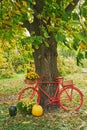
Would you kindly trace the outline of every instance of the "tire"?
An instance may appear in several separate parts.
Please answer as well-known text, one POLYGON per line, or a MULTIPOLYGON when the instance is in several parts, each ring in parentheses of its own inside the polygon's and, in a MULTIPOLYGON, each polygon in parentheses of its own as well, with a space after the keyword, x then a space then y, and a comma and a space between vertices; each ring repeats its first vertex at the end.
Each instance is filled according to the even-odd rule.
POLYGON ((33 100, 38 104, 40 104, 40 94, 39 93, 35 88, 31 87, 27 87, 23 89, 22 90, 19 94, 18 97, 18 101, 19 101, 25 98, 29 98, 29 100, 33 100))
POLYGON ((65 110, 77 110, 75 111, 79 110, 83 103, 83 94, 82 93, 78 88, 74 87, 67 87, 63 89, 59 92, 59 94, 58 99, 60 107, 65 110), (70 98, 71 95, 71 100, 70 98))

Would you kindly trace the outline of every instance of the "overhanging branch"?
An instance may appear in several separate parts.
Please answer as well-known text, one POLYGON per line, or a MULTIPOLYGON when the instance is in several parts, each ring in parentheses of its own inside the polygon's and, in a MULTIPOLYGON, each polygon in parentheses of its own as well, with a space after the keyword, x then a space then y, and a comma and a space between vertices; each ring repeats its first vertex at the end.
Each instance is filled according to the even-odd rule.
POLYGON ((73 0, 73 1, 69 3, 70 4, 66 7, 65 11, 68 12, 72 12, 76 6, 78 4, 79 0, 73 0))

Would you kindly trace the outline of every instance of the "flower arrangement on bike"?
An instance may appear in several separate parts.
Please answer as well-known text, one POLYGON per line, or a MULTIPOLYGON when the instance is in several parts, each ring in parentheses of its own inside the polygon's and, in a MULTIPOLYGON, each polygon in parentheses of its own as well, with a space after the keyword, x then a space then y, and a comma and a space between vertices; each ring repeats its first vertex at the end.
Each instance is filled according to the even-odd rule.
POLYGON ((29 73, 25 74, 25 80, 24 80, 26 84, 34 84, 35 82, 39 77, 39 76, 36 72, 30 71, 32 72, 27 72, 29 73))

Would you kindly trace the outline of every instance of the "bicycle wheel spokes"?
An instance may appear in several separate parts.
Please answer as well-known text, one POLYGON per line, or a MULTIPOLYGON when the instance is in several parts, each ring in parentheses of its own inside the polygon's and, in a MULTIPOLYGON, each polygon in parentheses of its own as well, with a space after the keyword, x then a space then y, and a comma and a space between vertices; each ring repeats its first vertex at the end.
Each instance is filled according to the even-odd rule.
POLYGON ((83 101, 83 97, 81 91, 78 89, 74 87, 74 88, 69 87, 64 89, 60 92, 59 97, 59 101, 60 107, 64 109, 65 110, 79 110, 79 109, 82 105, 83 101))
POLYGON ((24 88, 19 94, 18 99, 19 100, 27 99, 32 100, 37 103, 39 104, 40 102, 40 97, 39 92, 31 87, 26 87, 28 88, 24 88))

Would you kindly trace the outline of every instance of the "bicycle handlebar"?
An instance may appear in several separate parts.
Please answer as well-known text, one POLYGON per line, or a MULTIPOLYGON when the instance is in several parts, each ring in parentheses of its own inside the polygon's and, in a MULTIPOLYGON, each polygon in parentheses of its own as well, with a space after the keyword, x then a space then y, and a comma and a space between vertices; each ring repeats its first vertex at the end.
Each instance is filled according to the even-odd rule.
MULTIPOLYGON (((54 81, 55 80, 57 82, 63 83, 64 78, 62 77, 55 77, 54 81)), ((37 80, 39 81, 44 78, 46 78, 47 80, 48 76, 46 75, 41 75, 39 79, 37 80)))
POLYGON ((46 75, 41 75, 39 79, 37 80, 39 81, 44 78, 48 78, 48 76, 46 75))

